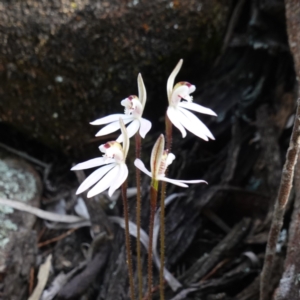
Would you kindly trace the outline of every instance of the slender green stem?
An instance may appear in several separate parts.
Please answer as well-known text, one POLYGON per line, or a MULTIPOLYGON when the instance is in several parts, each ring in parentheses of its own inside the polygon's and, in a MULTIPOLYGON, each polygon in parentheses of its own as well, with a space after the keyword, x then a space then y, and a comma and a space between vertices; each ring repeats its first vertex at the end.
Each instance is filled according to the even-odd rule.
POLYGON ((135 300, 134 284, 133 279, 133 268, 132 263, 131 248, 130 243, 129 224, 129 214, 128 209, 127 190, 127 179, 122 185, 122 193, 123 205, 125 224, 125 232, 126 248, 127 256, 128 268, 129 278, 130 288, 131 300, 135 300))
MULTIPOLYGON (((141 178, 140 171, 137 167, 136 170, 136 175, 137 197, 136 215, 137 235, 137 256, 138 286, 138 290, 139 300, 143 299, 142 289, 143 285, 142 269, 141 254, 140 232, 141 224, 141 178)), ((141 138, 138 132, 137 132, 135 136, 135 146, 136 158, 140 158, 141 156, 141 138)))
POLYGON ((150 191, 150 212, 149 233, 149 239, 148 260, 148 300, 152 300, 152 270, 152 256, 153 240, 154 220, 157 203, 158 183, 158 181, 153 179, 151 184, 150 191))

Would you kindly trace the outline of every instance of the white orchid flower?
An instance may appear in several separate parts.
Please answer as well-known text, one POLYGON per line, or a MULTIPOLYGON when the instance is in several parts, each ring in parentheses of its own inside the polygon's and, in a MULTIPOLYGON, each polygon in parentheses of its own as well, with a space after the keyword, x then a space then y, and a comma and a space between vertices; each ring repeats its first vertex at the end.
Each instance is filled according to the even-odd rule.
MULTIPOLYGON (((146 102, 147 95, 144 83, 141 74, 139 74, 137 79, 138 85, 138 96, 132 95, 125 99, 121 101, 121 105, 125 107, 125 111, 124 114, 114 114, 95 120, 89 124, 98 125, 109 124, 102 128, 95 136, 102 136, 116 131, 120 129, 119 118, 121 118, 125 124, 131 123, 127 127, 129 139, 139 131, 140 137, 144 138, 151 128, 152 125, 151 122, 141 117, 142 116, 146 102)), ((123 135, 122 134, 115 140, 119 143, 123 141, 123 135)))
POLYGON ((182 58, 176 66, 169 77, 167 83, 167 91, 169 106, 167 110, 167 114, 170 120, 176 128, 177 127, 181 132, 183 139, 186 135, 186 129, 197 136, 207 141, 209 138, 214 140, 215 138, 206 126, 192 113, 188 110, 192 110, 197 112, 215 116, 217 114, 210 109, 200 105, 192 102, 193 100, 192 96, 189 95, 194 92, 196 88, 195 86, 187 82, 179 82, 174 86, 175 78, 180 70, 183 62, 182 58))
POLYGON ((178 180, 172 179, 165 177, 165 172, 168 166, 172 163, 175 158, 175 155, 171 153, 168 153, 168 150, 164 150, 165 142, 164 136, 161 134, 154 146, 152 150, 151 157, 151 163, 150 161, 151 168, 151 172, 146 168, 144 164, 140 159, 136 159, 134 163, 136 167, 153 179, 157 181, 164 181, 183 187, 188 187, 187 183, 193 184, 196 183, 208 183, 203 180, 178 180))
POLYGON ((125 162, 129 147, 129 138, 127 134, 126 128, 122 119, 119 119, 119 123, 122 133, 124 136, 123 147, 116 141, 112 141, 102 145, 99 147, 100 151, 104 153, 103 157, 98 157, 76 165, 70 170, 78 170, 87 169, 95 167, 102 166, 87 177, 79 187, 76 194, 80 194, 89 188, 94 185, 94 187, 88 192, 87 197, 89 198, 94 196, 108 189, 109 189, 108 194, 111 197, 116 190, 123 184, 126 179, 128 175, 128 170, 127 166, 125 162))

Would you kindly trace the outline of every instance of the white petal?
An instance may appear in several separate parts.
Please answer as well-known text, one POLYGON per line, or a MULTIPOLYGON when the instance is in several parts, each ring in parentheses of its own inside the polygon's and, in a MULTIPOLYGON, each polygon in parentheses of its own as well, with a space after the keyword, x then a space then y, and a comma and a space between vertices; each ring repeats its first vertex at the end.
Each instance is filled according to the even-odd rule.
POLYGON ((194 85, 190 85, 189 90, 189 94, 194 93, 196 89, 196 86, 194 85))
POLYGON ((144 84, 143 79, 140 73, 139 72, 137 81, 138 83, 138 97, 142 105, 143 110, 144 109, 146 101, 147 96, 146 89, 144 84))
POLYGON ((214 116, 217 116, 217 114, 213 111, 210 109, 195 103, 191 102, 184 102, 186 101, 179 103, 178 106, 192 110, 197 112, 214 116))
POLYGON ((87 196, 89 198, 101 193, 110 187, 118 176, 119 169, 119 165, 115 165, 115 167, 106 174, 88 193, 87 196))
POLYGON ((208 139, 207 135, 203 133, 199 127, 197 127, 197 124, 195 124, 182 113, 180 115, 180 119, 182 124, 186 129, 200 138, 206 141, 208 141, 208 139))
POLYGON ((160 175, 159 180, 169 182, 182 187, 187 187, 189 186, 184 183, 194 184, 199 183, 206 183, 207 185, 207 182, 203 180, 178 180, 167 178, 163 176, 161 176, 160 175))
MULTIPOLYGON (((138 130, 140 126, 140 124, 139 120, 135 119, 128 127, 127 125, 127 130, 128 138, 130 138, 135 135, 135 134, 138 130)), ((121 134, 117 139, 116 141, 120 143, 121 142, 123 142, 123 135, 121 134)))
POLYGON ((128 137, 130 138, 135 135, 135 134, 138 130, 140 126, 140 124, 139 120, 135 119, 129 126, 127 126, 128 137))
POLYGON ((101 136, 106 135, 113 132, 118 131, 116 130, 120 129, 120 125, 119 120, 114 122, 113 122, 109 124, 104 127, 98 132, 97 132, 96 136, 101 136))
POLYGON ((171 96, 174 84, 175 79, 177 75, 180 70, 183 63, 183 61, 181 58, 178 63, 170 75, 167 82, 167 93, 169 101, 170 101, 171 96))
POLYGON ((119 172, 117 176, 118 176, 114 181, 112 185, 110 187, 108 193, 109 196, 111 197, 116 190, 117 189, 123 184, 126 179, 128 175, 128 169, 125 163, 121 164, 120 165, 119 172))
POLYGON ((171 163, 172 165, 173 160, 177 157, 172 153, 168 153, 166 161, 166 165, 169 166, 171 163))
POLYGON ((107 165, 96 170, 85 179, 76 192, 76 194, 79 194, 86 190, 93 185, 98 181, 109 171, 116 165, 114 164, 109 164, 111 165, 107 165))
POLYGON ((171 179, 163 176, 159 176, 158 180, 168 182, 178 186, 188 188, 188 185, 187 185, 183 183, 179 180, 171 179))
POLYGON ((80 170, 87 169, 99 166, 108 163, 103 157, 97 157, 99 158, 95 158, 82 163, 80 163, 71 168, 71 170, 80 170))
MULTIPOLYGON (((123 143, 123 134, 119 135, 119 137, 115 140, 119 143, 123 143)), ((124 148, 124 147, 123 146, 123 148, 124 148)))
POLYGON ((180 119, 183 126, 188 130, 197 136, 207 141, 208 141, 208 137, 214 140, 214 136, 212 134, 203 122, 202 122, 192 113, 185 109, 180 107, 179 109, 180 119))
POLYGON ((140 170, 150 177, 152 178, 152 176, 151 172, 147 170, 144 164, 140 159, 136 159, 134 162, 134 165, 140 170))
POLYGON ((109 123, 116 121, 118 121, 120 117, 121 118, 124 120, 128 119, 129 118, 133 118, 130 116, 128 116, 124 114, 114 114, 107 116, 96 120, 92 122, 89 123, 92 125, 101 125, 109 123))
POLYGON ((203 183, 208 184, 205 180, 179 180, 180 182, 194 184, 199 183, 203 183))
MULTIPOLYGON (((107 125, 100 130, 96 135, 97 136, 102 136, 111 133, 120 129, 120 125, 119 121, 120 120, 116 121, 107 125)), ((133 117, 131 117, 124 120, 122 119, 124 123, 125 125, 133 120, 133 117)))
POLYGON ((149 121, 143 118, 141 118, 140 121, 141 122, 140 129, 139 133, 142 138, 145 138, 145 135, 148 133, 152 126, 152 123, 149 121))
POLYGON ((179 129, 181 133, 183 138, 186 136, 186 131, 182 125, 181 124, 179 120, 179 115, 177 110, 173 107, 169 106, 167 110, 167 114, 169 118, 173 125, 179 129))

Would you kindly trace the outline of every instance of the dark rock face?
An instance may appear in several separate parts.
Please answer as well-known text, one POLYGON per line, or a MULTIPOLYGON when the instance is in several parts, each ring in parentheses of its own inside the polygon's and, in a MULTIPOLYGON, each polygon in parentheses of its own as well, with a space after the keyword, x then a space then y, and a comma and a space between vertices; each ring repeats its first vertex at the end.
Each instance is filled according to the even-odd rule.
POLYGON ((136 79, 138 72, 142 72, 149 95, 147 114, 158 117, 167 108, 165 86, 168 75, 180 58, 187 58, 181 76, 186 76, 186 80, 203 74, 219 50, 228 13, 228 0, 200 1, 191 0, 179 1, 143 1, 135 0, 131 1, 53 0, 48 1, 32 0, 15 2, 1 0, 0 5, 0 37, 2 41, 0 68, 1 79, 0 90, 0 120, 12 125, 47 145, 65 152, 77 154, 81 152, 81 146, 90 140, 97 129, 87 123, 101 116, 112 113, 119 113, 124 110, 119 104, 121 100, 131 94, 137 94, 136 79), (157 107, 156 103, 162 103, 166 103, 157 107))

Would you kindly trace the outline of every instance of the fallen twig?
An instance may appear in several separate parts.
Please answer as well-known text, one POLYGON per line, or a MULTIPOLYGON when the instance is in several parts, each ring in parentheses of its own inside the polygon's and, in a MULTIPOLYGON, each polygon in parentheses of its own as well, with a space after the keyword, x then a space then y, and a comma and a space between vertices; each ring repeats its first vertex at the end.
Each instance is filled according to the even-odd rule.
POLYGON ((66 237, 72 233, 79 228, 73 228, 64 233, 58 236, 40 243, 38 245, 39 248, 43 247, 51 243, 56 242, 66 237))
POLYGON ((34 283, 35 275, 35 271, 34 267, 31 267, 30 271, 29 282, 29 295, 31 295, 34 289, 34 283))

